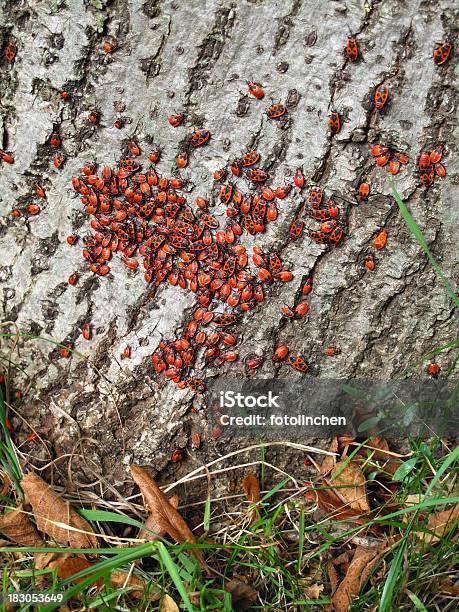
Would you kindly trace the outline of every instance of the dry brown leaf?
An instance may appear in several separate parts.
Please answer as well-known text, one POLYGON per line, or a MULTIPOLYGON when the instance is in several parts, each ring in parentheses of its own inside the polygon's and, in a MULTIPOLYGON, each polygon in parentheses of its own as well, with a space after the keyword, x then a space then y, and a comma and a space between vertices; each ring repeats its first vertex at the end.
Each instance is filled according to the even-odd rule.
POLYGON ((459 597, 459 584, 453 584, 452 580, 449 576, 448 578, 442 581, 439 586, 440 590, 440 592, 442 592, 446 593, 455 597, 459 597))
POLYGON ((252 514, 251 523, 255 522, 259 517, 259 503, 261 498, 260 485, 258 478, 252 473, 246 476, 243 481, 242 486, 247 496, 248 500, 252 504, 257 504, 253 507, 252 514))
POLYGON ((368 502, 366 487, 366 481, 362 471, 358 465, 352 461, 344 461, 337 463, 331 475, 331 479, 329 483, 334 487, 338 496, 343 498, 348 505, 350 509, 362 512, 366 512, 370 510, 368 502))
MULTIPOLYGON (((132 464, 131 469, 132 477, 141 490, 147 508, 154 517, 158 527, 163 530, 178 543, 196 543, 197 540, 180 514, 172 505, 151 476, 142 468, 132 464)), ((205 571, 209 570, 199 549, 193 549, 192 551, 205 571)))
POLYGON ((389 450, 390 450, 386 439, 381 436, 376 436, 369 441, 368 446, 377 449, 374 453, 374 458, 379 460, 378 462, 382 470, 387 473, 393 475, 396 471, 400 465, 400 462, 388 454, 389 450))
MULTIPOLYGON (((327 455, 323 460, 320 468, 319 475, 324 476, 332 471, 336 464, 336 456, 327 455)), ((338 447, 339 445, 337 437, 334 437, 332 441, 328 450, 331 452, 336 453, 338 452, 338 447)))
MULTIPOLYGON (((129 587, 133 590, 128 593, 137 599, 143 598, 149 585, 141 579, 129 573, 119 570, 113 570, 111 573, 110 580, 111 584, 114 588, 129 587)), ((148 599, 151 601, 156 601, 160 598, 159 594, 150 588, 148 595, 148 599)))
MULTIPOLYGON (((57 570, 57 574, 60 579, 65 580, 70 578, 79 572, 92 566, 93 564, 87 560, 84 556, 80 556, 68 557, 61 557, 49 564, 49 567, 57 570)), ((103 584, 103 578, 99 578, 94 580, 90 585, 95 585, 99 588, 102 588, 103 584)), ((88 576, 74 579, 73 582, 78 583, 88 578, 88 576)))
POLYGON ((415 532, 418 538, 427 543, 435 544, 454 527, 459 518, 459 504, 456 504, 452 509, 430 514, 426 527, 426 528, 433 533, 419 532, 415 532))
POLYGON ((337 589, 338 588, 339 580, 338 574, 336 569, 332 561, 328 561, 327 564, 327 572, 329 577, 331 594, 333 595, 337 589))
POLYGON ((38 529, 47 534, 56 541, 74 548, 94 548, 99 545, 90 524, 77 513, 69 504, 63 500, 37 475, 30 473, 21 480, 21 485, 32 507, 38 529))
MULTIPOLYGON (((70 557, 70 554, 62 554, 54 552, 43 552, 39 553, 34 553, 34 566, 35 570, 42 570, 52 566, 53 562, 59 559, 65 559, 70 557)), ((44 574, 43 576, 38 576, 37 579, 38 581, 45 578, 44 574)))
POLYGON ((233 605, 239 602, 246 602, 253 603, 257 601, 258 597, 258 592, 246 583, 236 579, 234 579, 225 581, 224 585, 224 589, 231 594, 232 598, 233 605))
POLYGON ((345 577, 332 595, 333 612, 348 612, 352 600, 360 591, 372 570, 379 560, 386 548, 385 546, 378 546, 368 549, 361 547, 357 547, 352 560, 345 577))
POLYGON ((324 589, 324 585, 320 583, 320 585, 316 583, 306 588, 305 591, 306 596, 310 599, 315 600, 320 598, 321 594, 324 589))
POLYGON ((345 500, 338 495, 333 489, 322 489, 316 491, 317 495, 318 506, 327 513, 332 513, 332 518, 340 520, 346 520, 350 519, 355 520, 361 515, 360 511, 354 509, 347 505, 345 500))
MULTIPOLYGON (((165 529, 158 523, 157 518, 155 514, 150 514, 145 521, 145 525, 146 529, 140 530, 138 537, 150 541, 154 541, 164 537, 167 533, 165 529)), ((179 503, 179 495, 174 495, 168 500, 171 505, 177 510, 179 503)))
POLYGON ((349 562, 353 554, 350 550, 347 550, 339 555, 339 556, 332 560, 333 565, 336 566, 340 566, 344 564, 349 564, 349 562))
MULTIPOLYGON (((119 588, 130 587, 132 590, 128 593, 139 600, 143 597, 147 588, 147 583, 135 576, 120 570, 112 570, 110 577, 111 585, 115 588, 119 588)), ((64 579, 68 579, 77 573, 94 565, 83 556, 67 557, 62 557, 50 564, 50 567, 57 569, 58 578, 64 579)), ((103 587, 104 581, 102 577, 95 579, 91 584, 96 586, 100 589, 103 587)), ((156 592, 149 592, 149 600, 156 601, 160 598, 156 592)), ((88 576, 75 579, 72 581, 77 583, 89 577, 88 576)))
POLYGON ((12 485, 12 481, 9 476, 9 475, 5 473, 6 474, 1 474, 2 482, 2 487, 0 490, 0 496, 7 496, 12 485))
POLYGON ((15 509, 0 516, 0 531, 14 542, 23 546, 40 547, 45 546, 45 543, 40 536, 30 520, 28 515, 23 509, 22 504, 15 509))
POLYGON ((179 612, 179 608, 174 600, 170 596, 166 594, 161 601, 160 612, 179 612))

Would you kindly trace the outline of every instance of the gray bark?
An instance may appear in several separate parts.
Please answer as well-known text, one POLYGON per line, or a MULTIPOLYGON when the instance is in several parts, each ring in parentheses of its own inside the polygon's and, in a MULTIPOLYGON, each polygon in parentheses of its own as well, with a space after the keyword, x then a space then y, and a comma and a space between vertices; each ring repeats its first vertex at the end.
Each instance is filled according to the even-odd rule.
MULTIPOLYGON (((198 376, 245 372, 243 357, 254 351, 267 357, 258 376, 300 377, 291 368, 275 366, 270 358, 276 345, 285 343, 310 359, 313 374, 322 377, 387 377, 423 373, 422 355, 454 339, 457 327, 453 306, 391 199, 389 173, 375 166, 369 150, 374 142, 390 142, 409 153, 411 162, 396 178, 396 184, 449 279, 457 278, 458 210, 452 193, 458 182, 456 55, 442 67, 435 67, 431 55, 436 41, 454 38, 454 1, 355 1, 261 0, 115 1, 35 1, 6 3, 0 11, 2 41, 15 40, 19 50, 14 64, 1 63, 1 135, 3 148, 14 152, 16 163, 0 165, 0 278, 2 286, 2 317, 25 331, 61 342, 70 339, 89 360, 59 358, 55 347, 42 340, 22 342, 9 354, 13 342, 2 341, 2 358, 9 357, 24 370, 14 370, 14 384, 28 390, 18 410, 49 442, 48 451, 36 450, 35 464, 75 451, 86 456, 73 462, 77 480, 92 480, 91 469, 117 484, 126 477, 125 465, 134 460, 162 470, 174 448, 187 446, 191 430, 204 433, 203 415, 189 410, 200 402, 153 373, 149 359, 162 336, 171 340, 190 318, 195 300, 191 293, 165 285, 150 302, 142 273, 131 273, 115 258, 109 278, 94 278, 81 258, 81 242, 73 249, 65 243, 68 233, 84 234, 90 225, 70 182, 87 161, 113 165, 131 136, 148 152, 151 139, 164 148, 159 170, 171 176, 178 147, 196 125, 212 131, 211 144, 194 154, 185 175, 196 185, 188 201, 199 195, 216 200, 212 210, 224 220, 224 207, 218 203, 211 173, 255 145, 278 186, 301 165, 309 185, 320 184, 328 197, 335 193, 354 202, 358 183, 367 178, 375 195, 366 203, 342 206, 348 227, 344 241, 336 250, 314 244, 306 235, 294 243, 288 243, 288 228, 308 191, 281 202, 279 219, 260 237, 243 239, 250 251, 254 243, 279 250, 295 276, 293 283, 273 286, 262 306, 244 316, 235 331, 242 338, 239 361, 217 370, 201 368, 198 376), (426 192, 419 184, 414 163, 421 148, 445 143, 448 176, 426 192), (313 273, 314 285, 308 317, 291 323, 282 318, 279 306, 295 303, 302 280, 313 273), (266 119, 267 104, 284 100, 291 89, 297 89, 302 98, 284 129, 266 119), (40 215, 27 219, 11 219, 10 210, 31 200, 32 185, 38 178, 48 193, 40 215), (361 263, 375 233, 384 226, 389 234, 387 249, 377 253, 377 271, 368 273, 361 263), (374 87, 386 79, 391 88, 390 108, 376 115, 368 105, 374 87), (62 170, 55 170, 48 141, 54 123, 59 125, 66 162, 62 170), (346 63, 342 52, 349 32, 356 33, 364 61, 346 63), (330 140, 327 124, 328 109, 335 106, 347 117, 340 134, 330 140), (263 83, 267 95, 261 102, 246 97, 248 79, 263 83), (186 124, 174 130, 166 121, 171 112, 185 110, 186 124), (95 332, 89 344, 80 337, 80 326, 89 320, 95 332), (118 50, 108 56, 100 49, 107 36, 117 40, 118 50), (88 125, 87 113, 94 108, 101 114, 98 125, 88 125), (323 353, 329 345, 341 347, 342 354, 332 359, 323 353), (75 288, 67 284, 68 275, 77 270, 81 276, 75 288), (119 358, 126 344, 132 347, 132 359, 119 358), (127 120, 122 130, 112 127, 119 115, 127 120), (58 94, 65 89, 72 94, 64 103, 58 94)), ((454 364, 454 350, 443 352, 438 359, 445 371, 454 364)), ((30 432, 16 419, 19 437, 30 432)), ((58 465, 64 474, 67 458, 58 465)))

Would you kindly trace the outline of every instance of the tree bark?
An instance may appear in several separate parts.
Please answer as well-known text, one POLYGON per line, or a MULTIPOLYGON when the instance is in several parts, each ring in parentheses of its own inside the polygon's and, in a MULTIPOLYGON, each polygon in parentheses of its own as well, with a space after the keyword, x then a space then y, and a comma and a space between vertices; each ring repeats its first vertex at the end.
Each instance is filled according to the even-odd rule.
MULTIPOLYGON (((435 42, 453 38, 457 17, 452 0, 431 3, 419 0, 352 1, 262 0, 115 1, 33 0, 29 3, 7 2, 0 11, 3 47, 12 39, 19 49, 14 63, 1 62, 1 135, 4 149, 14 153, 15 164, 0 164, 2 317, 25 332, 62 342, 70 341, 86 358, 61 359, 55 346, 44 340, 2 340, 2 368, 11 360, 12 386, 25 392, 17 410, 49 442, 32 453, 36 466, 73 452, 72 466, 75 481, 91 482, 100 473, 115 486, 126 478, 126 465, 133 461, 162 470, 174 449, 187 446, 192 431, 207 437, 203 413, 189 411, 201 401, 153 373, 150 357, 163 337, 171 341, 190 319, 196 302, 193 293, 164 284, 151 300, 141 272, 129 272, 118 257, 107 278, 94 277, 81 257, 81 241, 73 248, 66 244, 68 234, 85 235, 90 222, 70 183, 88 161, 114 166, 133 136, 147 153, 152 141, 164 148, 159 170, 171 177, 178 149, 195 126, 211 131, 211 143, 197 152, 184 173, 195 187, 187 197, 191 204, 198 194, 214 202, 210 210, 224 223, 226 209, 219 201, 212 173, 254 146, 277 186, 302 166, 308 186, 321 185, 328 197, 339 195, 346 236, 336 249, 316 244, 305 234, 296 242, 289 241, 289 226, 303 205, 307 189, 279 202, 279 219, 254 239, 244 233, 243 240, 250 254, 253 244, 278 251, 294 274, 294 282, 272 286, 261 306, 243 316, 235 331, 241 339, 238 362, 216 369, 198 364, 196 376, 247 375, 243 357, 254 352, 267 358, 256 376, 294 378, 302 376, 290 368, 276 366, 271 359, 275 347, 284 342, 311 362, 311 375, 327 378, 389 377, 425 373, 424 355, 454 339, 457 327, 453 304, 403 220, 392 197, 389 172, 376 166, 369 150, 375 142, 389 143, 408 153, 410 162, 394 180, 448 279, 457 278, 458 210, 452 194, 459 179, 457 163, 457 55, 440 67, 431 61, 435 42), (444 143, 447 177, 428 190, 420 186, 415 164, 420 151, 444 143), (315 280, 307 317, 291 322, 282 317, 280 306, 298 304, 302 282, 311 275, 315 280), (284 101, 293 89, 302 96, 284 126, 268 120, 265 112, 269 104, 284 101), (33 200, 33 183, 38 180, 48 193, 39 216, 15 219, 10 211, 33 200), (376 253, 376 272, 368 272, 362 263, 374 237, 382 227, 388 231, 388 247, 376 253), (54 125, 59 127, 66 161, 61 169, 54 168, 49 138, 54 125), (390 87, 390 102, 382 114, 373 110, 370 100, 375 87, 385 81, 390 87), (356 34, 362 57, 357 63, 346 61, 343 52, 349 33, 356 34), (329 109, 337 109, 344 119, 341 132, 331 139, 328 124, 329 109), (262 83, 267 94, 261 102, 247 96, 247 79, 262 83), (357 188, 364 179, 371 184, 372 198, 357 205, 357 188), (166 121, 171 112, 184 110, 185 124, 175 130, 166 121), (93 325, 93 340, 85 342, 79 330, 85 321, 93 325), (101 50, 104 40, 116 40, 117 49, 109 55, 101 50), (324 354, 327 346, 340 347, 341 354, 331 359, 324 354), (67 277, 76 270, 81 276, 76 286, 68 285, 67 277), (88 123, 87 114, 96 109, 98 124, 88 123), (129 360, 120 357, 127 345, 133 351, 129 360), (125 126, 118 131, 112 124, 121 116, 125 126), (68 100, 60 99, 62 90, 70 93, 68 100)), ((453 347, 437 357, 444 370, 455 366, 453 347)), ((13 415, 19 441, 31 431, 13 415)), ((211 441, 200 452, 203 459, 220 443, 211 441)), ((65 457, 58 464, 62 474, 71 459, 65 457)))

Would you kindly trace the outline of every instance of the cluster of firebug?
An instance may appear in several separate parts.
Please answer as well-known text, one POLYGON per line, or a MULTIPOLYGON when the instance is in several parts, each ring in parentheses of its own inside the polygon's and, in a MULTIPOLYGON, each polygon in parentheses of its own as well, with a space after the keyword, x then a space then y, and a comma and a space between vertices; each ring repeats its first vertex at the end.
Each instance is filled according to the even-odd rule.
POLYGON ((344 231, 343 227, 339 222, 340 210, 335 201, 329 199, 325 206, 324 193, 322 188, 315 187, 310 190, 308 199, 309 207, 305 210, 309 218, 320 223, 319 230, 308 230, 309 237, 315 242, 319 244, 325 244, 338 245, 341 241, 344 235, 344 231))
MULTIPOLYGON (((275 200, 286 198, 293 187, 289 184, 274 189, 263 185, 269 178, 260 168, 253 168, 260 158, 259 152, 250 151, 231 164, 231 172, 236 179, 244 170, 246 179, 255 185, 254 192, 242 194, 233 182, 220 186, 219 200, 227 205, 225 227, 220 230, 220 223, 209 211, 207 201, 201 196, 197 196, 194 209, 187 202, 184 192, 187 180, 179 177, 166 178, 158 174, 153 164, 143 172, 136 158, 141 152, 138 144, 131 142, 128 147, 132 158, 121 159, 117 168, 104 167, 98 174, 94 163, 87 164, 80 175, 72 179, 73 188, 79 194, 87 212, 93 218, 90 223, 92 232, 83 237, 83 256, 93 273, 104 276, 110 272, 110 261, 115 253, 119 253, 126 267, 135 272, 143 259, 144 278, 150 287, 152 296, 162 283, 179 286, 196 294, 198 305, 193 317, 181 336, 171 343, 162 341, 152 357, 154 370, 182 387, 186 386, 202 391, 202 383, 190 375, 199 355, 210 365, 217 366, 239 359, 232 347, 237 342, 234 335, 220 331, 238 322, 237 314, 217 312, 211 307, 212 302, 222 302, 226 307, 245 312, 265 300, 265 287, 277 281, 290 282, 294 275, 286 269, 279 255, 274 252, 265 253, 255 245, 253 255, 256 272, 250 270, 246 248, 237 242, 244 231, 253 234, 265 231, 265 223, 277 219, 275 200)), ((197 130, 190 139, 191 146, 198 147, 206 143, 211 136, 206 130, 197 130)), ((249 356, 245 363, 250 370, 262 365, 259 356, 249 356)), ((159 159, 159 150, 154 150, 148 157, 155 162, 159 159)), ((228 172, 224 169, 213 178, 222 181, 228 172)), ((72 235, 66 239, 71 246, 76 243, 76 237, 72 235)))
POLYGON ((404 153, 397 151, 394 147, 381 145, 380 143, 373 145, 371 152, 372 156, 376 158, 376 162, 377 166, 382 167, 386 166, 390 174, 395 175, 400 171, 401 166, 409 163, 409 157, 404 153))
POLYGON ((418 161, 418 168, 422 185, 427 188, 431 187, 434 183, 436 175, 443 179, 446 175, 446 168, 441 162, 444 151, 443 145, 437 145, 430 153, 426 151, 421 152, 418 161))

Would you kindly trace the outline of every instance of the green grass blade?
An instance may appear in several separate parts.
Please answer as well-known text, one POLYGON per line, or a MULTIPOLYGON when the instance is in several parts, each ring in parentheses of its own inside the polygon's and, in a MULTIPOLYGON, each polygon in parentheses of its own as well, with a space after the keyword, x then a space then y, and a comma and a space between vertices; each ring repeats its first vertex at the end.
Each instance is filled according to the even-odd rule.
POLYGON ((85 518, 90 521, 94 521, 95 522, 100 521, 115 522, 133 526, 140 529, 144 529, 144 525, 140 522, 125 515, 121 515, 113 512, 99 510, 95 510, 79 509, 78 513, 85 518))
POLYGON ((305 513, 304 506, 301 506, 300 512, 299 523, 299 534, 298 557, 298 564, 297 569, 299 575, 301 573, 303 553, 304 548, 305 536, 305 513))
POLYGON ((204 532, 207 534, 210 528, 211 506, 211 498, 210 493, 208 493, 206 498, 204 510, 204 515, 203 522, 204 532))
POLYGON ((177 567, 175 563, 164 545, 160 542, 158 542, 157 547, 159 554, 176 587, 182 598, 184 604, 186 608, 189 612, 194 612, 194 609, 189 599, 185 586, 182 581, 177 567))
MULTIPOLYGON (((408 541, 410 535, 415 521, 420 511, 426 509, 434 500, 428 499, 428 496, 447 469, 451 465, 459 458, 459 446, 447 456, 433 478, 428 487, 421 503, 411 509, 416 511, 407 527, 404 535, 400 543, 399 548, 392 564, 384 586, 379 607, 377 612, 389 612, 393 610, 392 603, 393 596, 398 579, 408 541)), ((449 498, 448 503, 457 503, 457 498, 449 498)))
POLYGON ((455 306, 459 308, 459 298, 451 286, 448 280, 431 252, 423 235, 419 227, 393 184, 392 187, 393 194, 402 215, 409 229, 416 239, 424 252, 427 256, 433 268, 443 282, 447 291, 455 306))
POLYGON ((409 597, 415 606, 416 610, 420 611, 421 612, 428 612, 427 608, 426 608, 420 600, 415 594, 408 590, 407 591, 408 597, 409 597))

